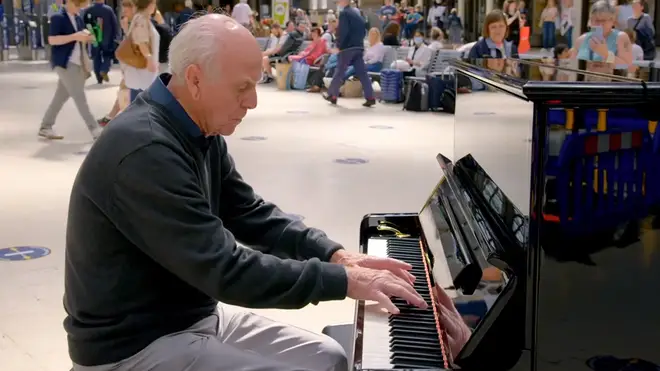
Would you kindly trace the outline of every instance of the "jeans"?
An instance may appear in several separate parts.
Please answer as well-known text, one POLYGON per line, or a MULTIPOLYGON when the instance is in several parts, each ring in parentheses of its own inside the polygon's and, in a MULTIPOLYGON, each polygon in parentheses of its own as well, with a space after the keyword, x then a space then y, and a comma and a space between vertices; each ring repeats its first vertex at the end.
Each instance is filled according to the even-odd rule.
MULTIPOLYGON (((377 63, 367 64, 366 65, 367 72, 380 72, 383 66, 383 62, 375 62, 377 63)), ((347 79, 351 77, 355 74, 355 70, 354 66, 350 65, 346 71, 345 79, 347 79)))
POLYGON ((374 99, 374 94, 371 81, 367 73, 367 70, 363 59, 364 49, 353 48, 355 49, 346 49, 339 52, 337 66, 332 81, 328 90, 328 95, 336 98, 339 94, 339 89, 345 78, 346 72, 349 66, 354 66, 355 70, 355 74, 361 82, 365 98, 369 100, 374 99))
POLYGON ((106 51, 99 47, 93 47, 92 50, 93 67, 95 76, 97 80, 97 82, 102 83, 102 78, 101 74, 106 74, 109 72, 112 62, 113 52, 106 51))
POLYGON ((568 48, 572 48, 572 44, 573 42, 572 37, 573 27, 569 27, 566 31, 564 36, 566 40, 566 45, 567 43, 568 48))
POLYGON ((543 37, 542 41, 544 49, 550 49, 554 47, 556 43, 555 28, 556 30, 555 22, 543 22, 543 29, 542 27, 543 37))
POLYGON ((130 91, 130 103, 132 103, 136 98, 143 90, 139 89, 129 89, 130 91))

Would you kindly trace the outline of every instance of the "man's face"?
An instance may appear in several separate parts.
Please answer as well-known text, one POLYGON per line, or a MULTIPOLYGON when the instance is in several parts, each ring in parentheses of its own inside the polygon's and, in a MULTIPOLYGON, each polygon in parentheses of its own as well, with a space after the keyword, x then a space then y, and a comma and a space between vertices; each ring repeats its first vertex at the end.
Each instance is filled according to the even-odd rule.
POLYGON ((200 75, 197 102, 200 119, 208 135, 231 135, 244 117, 249 109, 254 109, 257 105, 256 85, 261 76, 261 64, 262 58, 259 46, 255 39, 248 32, 249 37, 236 38, 234 46, 230 43, 222 57, 216 57, 215 67, 209 68, 209 76, 200 75))
POLYGON ((643 11, 643 7, 642 7, 641 3, 637 2, 633 2, 632 5, 632 10, 637 14, 641 13, 643 11))
POLYGON ((295 29, 295 25, 291 22, 290 21, 287 25, 287 32, 289 33, 294 31, 295 29))

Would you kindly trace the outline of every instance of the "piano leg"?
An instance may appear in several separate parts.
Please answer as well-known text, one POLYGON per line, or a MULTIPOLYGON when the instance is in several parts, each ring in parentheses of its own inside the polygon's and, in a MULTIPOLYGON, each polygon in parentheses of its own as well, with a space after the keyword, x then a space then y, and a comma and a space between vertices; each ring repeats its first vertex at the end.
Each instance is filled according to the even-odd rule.
POLYGON ((354 324, 344 324, 340 325, 330 325, 325 327, 322 331, 322 333, 330 337, 339 343, 345 351, 348 358, 348 364, 352 366, 352 357, 354 342, 354 324))

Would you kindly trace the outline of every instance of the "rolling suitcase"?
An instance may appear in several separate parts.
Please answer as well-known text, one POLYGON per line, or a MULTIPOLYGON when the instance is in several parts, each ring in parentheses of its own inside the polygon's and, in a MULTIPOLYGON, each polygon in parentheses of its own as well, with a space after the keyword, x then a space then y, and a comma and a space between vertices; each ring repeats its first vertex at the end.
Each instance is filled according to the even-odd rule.
POLYGON ((393 103, 399 103, 403 101, 402 87, 403 85, 403 74, 401 71, 392 69, 385 69, 380 72, 381 97, 381 101, 393 103))

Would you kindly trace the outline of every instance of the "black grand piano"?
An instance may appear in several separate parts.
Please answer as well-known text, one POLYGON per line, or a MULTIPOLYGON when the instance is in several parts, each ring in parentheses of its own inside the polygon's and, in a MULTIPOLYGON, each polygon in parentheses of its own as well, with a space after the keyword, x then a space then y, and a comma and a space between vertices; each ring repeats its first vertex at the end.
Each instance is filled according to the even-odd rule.
POLYGON ((569 66, 537 61, 487 59, 456 62, 454 152, 438 154, 439 178, 426 203, 416 212, 365 215, 360 228, 360 250, 366 254, 395 257, 412 263, 419 292, 431 302, 431 286, 442 286, 454 299, 457 309, 473 330, 471 338, 457 354, 449 354, 446 336, 432 309, 424 311, 399 303, 401 315, 389 316, 366 302, 357 302, 355 324, 326 327, 325 332, 345 345, 354 370, 428 369, 576 371, 660 371, 660 239, 660 135, 655 134, 660 113, 660 85, 644 81, 655 71, 629 71, 599 63, 569 66))

